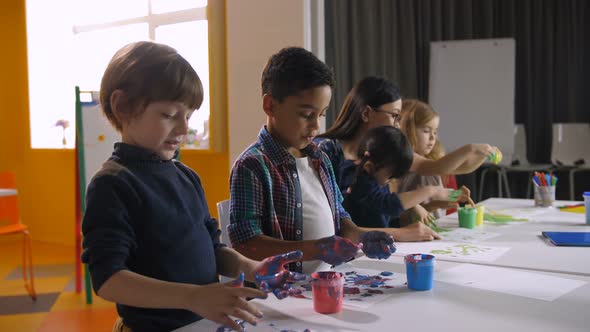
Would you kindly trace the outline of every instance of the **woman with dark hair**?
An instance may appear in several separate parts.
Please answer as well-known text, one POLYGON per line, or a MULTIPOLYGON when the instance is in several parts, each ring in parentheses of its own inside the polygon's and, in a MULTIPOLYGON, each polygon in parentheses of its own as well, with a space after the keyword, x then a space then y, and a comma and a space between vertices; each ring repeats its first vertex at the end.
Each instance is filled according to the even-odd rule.
MULTIPOLYGON (((393 126, 399 129, 402 112, 402 100, 400 91, 396 84, 384 78, 374 77, 367 77, 358 82, 349 93, 346 98, 335 122, 326 132, 318 136, 317 142, 322 150, 330 157, 337 179, 339 179, 341 163, 347 159, 352 160, 356 159, 359 144, 366 132, 372 128, 380 126, 393 126)), ((466 174, 475 170, 494 152, 494 148, 487 144, 468 144, 449 153, 437 160, 429 159, 415 153, 410 171, 423 175, 466 174)))
MULTIPOLYGON (((344 165, 346 160, 358 160, 359 146, 366 133, 373 128, 381 126, 391 126, 399 128, 402 114, 402 99, 399 87, 391 81, 384 78, 370 76, 363 79, 354 86, 347 96, 334 124, 324 133, 318 136, 316 143, 330 157, 336 178, 340 186, 341 191, 346 191, 348 184, 343 182, 344 165)), ((435 161, 414 153, 410 171, 423 175, 463 174, 473 172, 495 151, 489 144, 468 144, 435 161)), ((416 223, 400 229, 402 237, 398 236, 395 240, 406 241, 427 240, 439 237, 436 233, 422 223, 416 223)), ((428 218, 428 212, 420 206, 416 206, 413 211, 422 222, 428 218)))

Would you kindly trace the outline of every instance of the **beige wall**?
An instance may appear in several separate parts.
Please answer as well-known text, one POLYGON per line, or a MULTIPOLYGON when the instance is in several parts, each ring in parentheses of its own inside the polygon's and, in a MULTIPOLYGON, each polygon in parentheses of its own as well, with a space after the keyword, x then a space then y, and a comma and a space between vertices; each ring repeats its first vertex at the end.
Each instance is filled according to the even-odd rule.
POLYGON ((282 48, 289 46, 305 46, 305 36, 304 21, 306 0, 227 0, 227 50, 228 72, 228 119, 229 157, 230 167, 242 151, 255 140, 260 128, 265 122, 265 116, 261 107, 261 92, 260 83, 261 73, 268 58, 282 48))

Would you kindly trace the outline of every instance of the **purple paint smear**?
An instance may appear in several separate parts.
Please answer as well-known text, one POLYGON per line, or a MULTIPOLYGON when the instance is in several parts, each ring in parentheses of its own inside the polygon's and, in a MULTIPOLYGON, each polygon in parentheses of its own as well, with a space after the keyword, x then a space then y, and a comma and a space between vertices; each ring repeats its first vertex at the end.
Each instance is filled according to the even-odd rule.
MULTIPOLYGON (((363 301, 363 297, 370 297, 376 295, 382 295, 386 293, 381 289, 390 289, 396 287, 386 284, 386 282, 392 279, 383 277, 386 276, 390 276, 394 273, 385 270, 378 275, 365 275, 359 274, 355 271, 349 271, 344 273, 345 282, 343 291, 346 298, 351 301, 363 301)), ((301 291, 311 291, 311 285, 309 282, 304 284, 299 285, 298 289, 301 291)), ((302 294, 294 297, 305 298, 302 294)))
MULTIPOLYGON (((277 332, 299 332, 296 330, 292 330, 282 329, 282 330, 277 327, 276 326, 275 324, 271 323, 269 323, 269 325, 272 329, 272 331, 277 332)), ((312 332, 311 330, 306 328, 301 332, 312 332)))

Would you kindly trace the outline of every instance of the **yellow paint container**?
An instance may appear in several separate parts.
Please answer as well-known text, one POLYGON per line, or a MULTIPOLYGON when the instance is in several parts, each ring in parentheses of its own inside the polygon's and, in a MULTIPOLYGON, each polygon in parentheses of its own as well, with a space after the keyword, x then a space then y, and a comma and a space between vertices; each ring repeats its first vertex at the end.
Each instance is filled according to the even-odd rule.
POLYGON ((477 206, 476 209, 477 209, 476 220, 476 226, 480 226, 483 225, 484 221, 485 206, 477 206))

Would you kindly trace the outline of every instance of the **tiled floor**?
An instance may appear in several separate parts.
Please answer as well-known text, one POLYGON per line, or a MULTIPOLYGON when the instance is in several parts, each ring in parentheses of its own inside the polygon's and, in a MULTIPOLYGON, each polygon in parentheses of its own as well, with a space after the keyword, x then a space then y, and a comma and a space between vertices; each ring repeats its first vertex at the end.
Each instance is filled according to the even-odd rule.
POLYGON ((33 242, 33 259, 35 278, 35 287, 38 294, 38 300, 33 302, 27 293, 22 280, 21 263, 22 247, 19 235, 7 240, 1 239, 0 248, 0 331, 12 331, 25 332, 40 331, 47 332, 94 331, 98 332, 111 331, 117 315, 114 305, 94 296, 92 305, 86 305, 84 293, 76 294, 74 286, 74 248, 38 242, 33 242))

